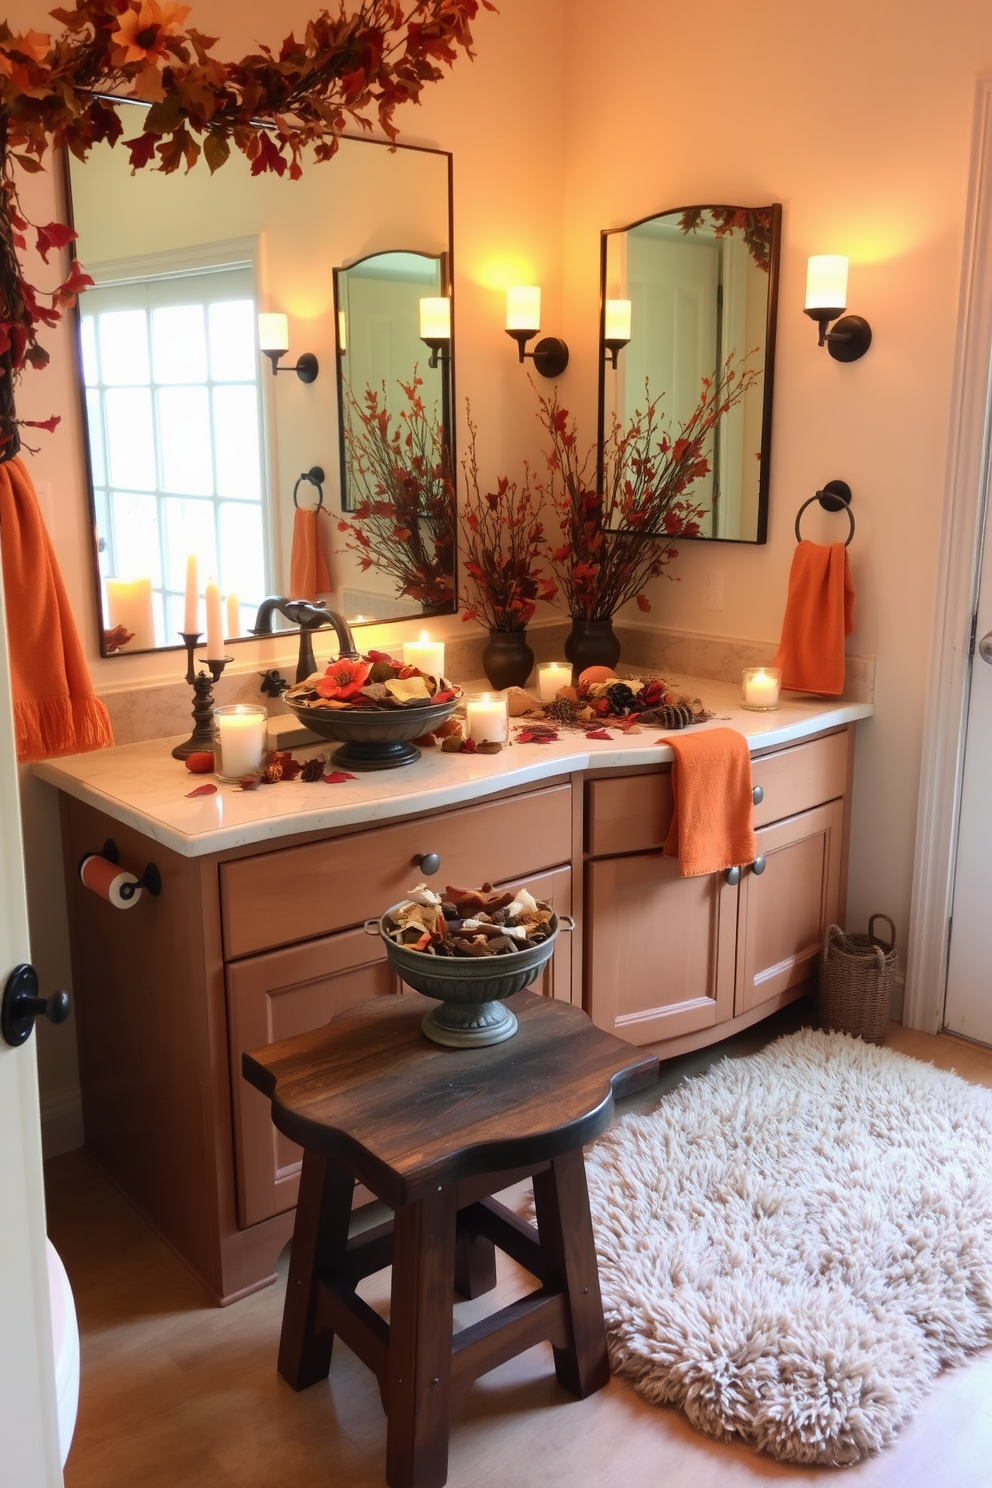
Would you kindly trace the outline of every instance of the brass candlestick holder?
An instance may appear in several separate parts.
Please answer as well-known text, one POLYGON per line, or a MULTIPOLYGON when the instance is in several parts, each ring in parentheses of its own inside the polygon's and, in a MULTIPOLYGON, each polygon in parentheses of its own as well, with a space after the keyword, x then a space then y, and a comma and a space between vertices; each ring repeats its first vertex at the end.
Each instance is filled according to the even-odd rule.
POLYGON ((188 662, 185 679, 193 689, 193 702, 192 713, 194 728, 189 738, 172 749, 173 757, 184 760, 196 752, 213 752, 212 726, 212 713, 215 706, 212 689, 221 676, 230 657, 204 660, 209 672, 195 670, 194 652, 201 639, 201 632, 189 633, 181 632, 181 636, 187 651, 188 662))

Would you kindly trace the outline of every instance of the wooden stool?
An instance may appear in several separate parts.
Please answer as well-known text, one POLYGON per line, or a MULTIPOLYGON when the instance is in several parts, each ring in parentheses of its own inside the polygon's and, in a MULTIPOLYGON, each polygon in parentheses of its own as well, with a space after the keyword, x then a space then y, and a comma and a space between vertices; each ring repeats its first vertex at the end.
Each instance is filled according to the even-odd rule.
POLYGON ((279 1373, 297 1391, 327 1377, 335 1332, 375 1372, 388 1421, 386 1478, 392 1488, 439 1488, 446 1481, 449 1421, 476 1378, 542 1340, 552 1341, 557 1379, 580 1398, 607 1384, 609 1364, 581 1147, 609 1126, 615 1097, 649 1085, 657 1079, 658 1059, 594 1027, 579 1009, 523 991, 508 1001, 520 1023, 516 1037, 490 1048, 450 1050, 427 1041, 419 1026, 431 1000, 414 993, 362 1003, 318 1030, 243 1056, 243 1075, 271 1099, 274 1125, 305 1149, 278 1360, 279 1373), (494 1243, 542 1282, 535 1292, 452 1336, 452 1290, 474 1297, 496 1285, 494 1243), (349 1241, 352 1195, 356 1177, 394 1209, 394 1220, 349 1241), (527 1176, 533 1176, 537 1230, 489 1196, 527 1176), (360 1279, 393 1265, 389 1325, 355 1293, 360 1279))

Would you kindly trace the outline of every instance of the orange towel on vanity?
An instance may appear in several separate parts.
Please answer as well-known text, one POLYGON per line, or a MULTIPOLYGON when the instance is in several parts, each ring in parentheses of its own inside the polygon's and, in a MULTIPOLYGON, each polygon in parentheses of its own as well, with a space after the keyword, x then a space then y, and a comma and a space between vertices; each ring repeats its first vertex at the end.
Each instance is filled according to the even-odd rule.
POLYGON ((678 856, 682 877, 698 876, 753 862, 758 852, 752 825, 752 772, 747 739, 735 730, 719 728, 688 735, 676 735, 667 739, 676 757, 672 769, 674 812, 664 851, 668 856, 678 856))
POLYGON ((27 468, 18 457, 0 465, 0 556, 2 562, 17 753, 19 761, 36 760, 113 746, 114 739, 105 705, 96 698, 58 565, 27 468))
POLYGON ((854 630, 854 593, 846 547, 841 543, 824 546, 803 539, 796 547, 791 570, 780 645, 774 664, 782 669, 782 686, 788 689, 834 697, 842 696, 845 680, 845 657, 844 638, 854 630))
POLYGON ((290 596, 294 599, 315 600, 319 594, 328 594, 332 591, 319 520, 323 508, 301 508, 297 507, 295 511, 290 564, 290 596))

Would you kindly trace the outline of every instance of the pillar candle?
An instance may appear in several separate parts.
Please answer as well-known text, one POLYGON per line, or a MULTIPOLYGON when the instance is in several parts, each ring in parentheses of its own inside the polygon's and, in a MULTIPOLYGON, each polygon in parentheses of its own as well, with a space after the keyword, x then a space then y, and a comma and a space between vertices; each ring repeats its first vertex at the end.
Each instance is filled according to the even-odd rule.
POLYGON ((538 672, 539 697, 542 702, 549 702, 555 700, 558 692, 561 688, 571 685, 572 670, 570 663, 551 662, 539 665, 538 672))
POLYGON ((419 641, 403 643, 403 660, 405 665, 413 666, 426 673, 439 679, 444 675, 445 649, 443 642, 432 641, 427 632, 421 632, 419 641))
POLYGON ((236 594, 232 592, 226 596, 226 610, 227 632, 228 638, 235 638, 241 635, 240 610, 240 605, 236 594))
POLYGON ((187 559, 186 570, 184 624, 184 633, 189 634, 199 633, 199 608, 198 569, 196 555, 190 554, 187 559))
POLYGON ((214 709, 216 772, 222 779, 237 780, 254 773, 260 768, 266 740, 267 710, 261 705, 233 704, 214 709))
POLYGON ((745 669, 742 680, 743 692, 743 707, 756 710, 772 710, 779 706, 780 672, 777 668, 745 669))
POLYGON ((470 738, 477 743, 488 742, 504 743, 508 740, 509 732, 507 702, 505 697, 485 693, 469 700, 466 706, 466 719, 470 738))
POLYGON ((207 583, 205 591, 206 615, 206 656, 208 660, 220 660, 224 659, 223 631, 220 594, 217 584, 212 580, 207 583))
POLYGON ((152 649, 156 646, 151 578, 139 578, 132 581, 107 579, 106 584, 108 615, 110 630, 121 624, 134 636, 125 649, 132 650, 152 649))

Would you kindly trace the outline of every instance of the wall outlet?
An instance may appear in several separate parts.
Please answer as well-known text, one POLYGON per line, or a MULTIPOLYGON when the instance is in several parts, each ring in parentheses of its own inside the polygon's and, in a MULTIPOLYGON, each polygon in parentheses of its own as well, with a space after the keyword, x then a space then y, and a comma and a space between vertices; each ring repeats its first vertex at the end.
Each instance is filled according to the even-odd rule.
POLYGON ((719 611, 723 609, 724 603, 724 574, 722 570, 711 570, 704 573, 704 589, 702 607, 709 610, 719 611))

